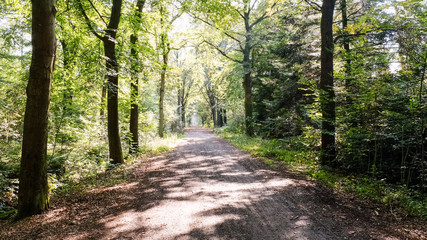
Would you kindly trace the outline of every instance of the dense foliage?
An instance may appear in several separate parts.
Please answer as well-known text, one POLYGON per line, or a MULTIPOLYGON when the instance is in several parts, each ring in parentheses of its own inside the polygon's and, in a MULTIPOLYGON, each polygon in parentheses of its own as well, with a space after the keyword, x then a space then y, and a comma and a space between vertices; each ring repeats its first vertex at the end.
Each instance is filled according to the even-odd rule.
MULTIPOLYGON (((277 142, 292 141, 310 164, 317 164, 322 152, 321 134, 325 134, 322 104, 325 94, 319 86, 321 71, 320 59, 321 49, 320 22, 322 15, 322 1, 266 0, 247 0, 175 1, 169 0, 123 1, 120 20, 114 39, 117 69, 108 68, 109 59, 104 51, 105 35, 110 41, 108 24, 113 1, 70 0, 57 2, 56 25, 57 50, 50 101, 47 154, 49 184, 52 190, 85 176, 105 170, 111 163, 108 128, 108 93, 118 96, 117 111, 120 146, 126 158, 128 153, 138 153, 159 135, 181 132, 185 126, 195 124, 210 127, 226 127, 227 131, 247 134, 277 142), (136 119, 130 114, 134 108, 138 111, 137 125, 130 123, 136 119), (118 83, 111 85, 108 79, 113 75, 118 77, 118 83)), ((427 79, 427 7, 424 0, 401 1, 341 0, 335 4, 333 19, 333 83, 335 120, 328 119, 335 131, 326 133, 335 136, 335 155, 327 167, 350 174, 358 174, 427 193, 427 79)), ((7 0, 0 8, 0 141, 0 208, 16 205, 27 85, 31 56, 31 1, 7 0)))

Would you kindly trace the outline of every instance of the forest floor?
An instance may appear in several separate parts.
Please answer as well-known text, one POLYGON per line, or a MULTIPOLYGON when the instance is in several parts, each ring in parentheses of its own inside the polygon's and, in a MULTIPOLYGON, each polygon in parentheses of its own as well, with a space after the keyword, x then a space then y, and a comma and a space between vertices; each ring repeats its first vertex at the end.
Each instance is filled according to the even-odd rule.
POLYGON ((0 222, 0 239, 148 239, 152 240, 181 239, 317 239, 427 239, 427 225, 423 221, 408 217, 399 217, 380 205, 365 202, 337 193, 322 185, 285 169, 272 170, 260 160, 241 151, 215 135, 209 130, 201 128, 189 128, 186 136, 174 150, 160 156, 140 160, 126 171, 124 182, 108 187, 99 187, 56 197, 51 200, 51 211, 13 223, 4 221, 0 222))

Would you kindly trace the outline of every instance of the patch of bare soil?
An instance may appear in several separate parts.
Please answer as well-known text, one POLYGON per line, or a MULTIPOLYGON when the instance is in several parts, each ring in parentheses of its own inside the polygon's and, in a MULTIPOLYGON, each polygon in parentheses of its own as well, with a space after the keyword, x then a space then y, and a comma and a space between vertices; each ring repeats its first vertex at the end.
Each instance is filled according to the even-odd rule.
POLYGON ((278 172, 270 169, 260 161, 237 149, 204 128, 190 128, 186 137, 174 150, 162 156, 143 160, 131 171, 125 184, 107 188, 99 188, 76 194, 53 199, 51 210, 15 223, 1 222, 0 239, 148 239, 152 240, 177 239, 316 239, 426 239, 426 225, 410 218, 398 220, 385 210, 371 204, 362 203, 338 195, 322 186, 285 171, 278 172))

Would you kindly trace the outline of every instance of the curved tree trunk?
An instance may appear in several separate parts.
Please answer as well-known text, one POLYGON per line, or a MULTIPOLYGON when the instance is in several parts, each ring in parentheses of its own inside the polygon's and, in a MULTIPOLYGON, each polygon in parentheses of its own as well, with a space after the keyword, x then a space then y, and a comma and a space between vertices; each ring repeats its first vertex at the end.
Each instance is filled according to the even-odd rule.
POLYGON ((47 161, 46 162, 48 113, 50 98, 50 91, 56 51, 55 26, 55 18, 56 10, 54 0, 32 0, 32 43, 33 51, 29 79, 27 87, 27 98, 24 123, 22 151, 18 200, 18 219, 39 213, 48 208, 48 202, 47 161))
POLYGON ((334 46, 333 39, 333 30, 332 28, 335 0, 324 0, 322 6, 321 29, 321 75, 319 87, 321 93, 320 97, 321 109, 323 118, 322 123, 322 145, 321 162, 322 164, 331 166, 335 160, 335 97, 333 77, 333 50, 334 46))

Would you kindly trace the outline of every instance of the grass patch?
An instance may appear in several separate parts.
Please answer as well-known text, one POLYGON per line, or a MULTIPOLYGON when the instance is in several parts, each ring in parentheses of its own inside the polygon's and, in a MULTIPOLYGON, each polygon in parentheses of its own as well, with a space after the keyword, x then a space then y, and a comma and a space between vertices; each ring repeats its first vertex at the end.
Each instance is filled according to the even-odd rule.
POLYGON ((217 134, 239 148, 248 152, 252 155, 262 158, 268 166, 276 167, 278 163, 286 164, 289 169, 311 177, 324 183, 328 186, 337 190, 354 194, 359 197, 383 203, 391 208, 389 209, 399 208, 404 210, 409 214, 413 216, 417 216, 427 220, 427 196, 406 187, 389 184, 383 181, 363 176, 349 176, 343 173, 339 173, 322 168, 317 161, 319 153, 313 148, 308 147, 313 144, 306 144, 298 138, 276 139, 263 139, 259 137, 251 137, 241 134, 236 134, 223 129, 216 130, 217 134))
POLYGON ((314 151, 307 151, 306 147, 295 138, 281 139, 263 139, 259 137, 252 137, 242 134, 236 134, 225 131, 217 132, 220 136, 239 148, 246 151, 255 156, 268 159, 264 159, 268 165, 273 165, 279 162, 286 164, 292 169, 295 170, 307 172, 317 167, 317 163, 314 151))

